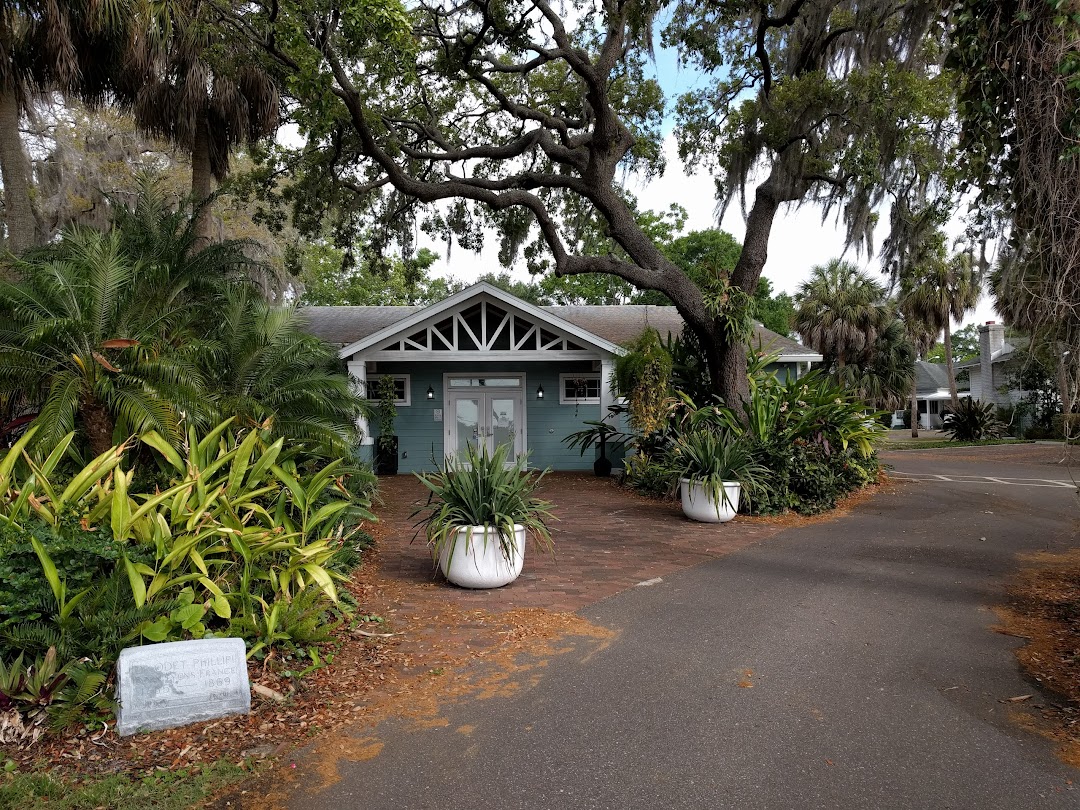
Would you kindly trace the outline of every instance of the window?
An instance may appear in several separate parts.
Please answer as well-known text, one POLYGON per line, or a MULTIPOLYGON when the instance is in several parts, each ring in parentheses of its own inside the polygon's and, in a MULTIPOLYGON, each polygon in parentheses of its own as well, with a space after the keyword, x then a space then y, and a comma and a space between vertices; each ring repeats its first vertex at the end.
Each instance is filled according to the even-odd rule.
POLYGON ((449 378, 449 386, 452 388, 467 388, 478 387, 501 388, 517 388, 521 387, 521 377, 482 377, 478 378, 456 377, 449 378))
POLYGON ((576 373, 560 374, 560 404, 600 404, 600 375, 596 374, 583 373, 577 374, 576 373))
POLYGON ((396 375, 380 375, 369 377, 367 384, 367 388, 369 401, 377 401, 378 397, 377 391, 379 383, 383 376, 392 376, 395 383, 395 406, 411 406, 411 392, 410 375, 406 374, 396 375))

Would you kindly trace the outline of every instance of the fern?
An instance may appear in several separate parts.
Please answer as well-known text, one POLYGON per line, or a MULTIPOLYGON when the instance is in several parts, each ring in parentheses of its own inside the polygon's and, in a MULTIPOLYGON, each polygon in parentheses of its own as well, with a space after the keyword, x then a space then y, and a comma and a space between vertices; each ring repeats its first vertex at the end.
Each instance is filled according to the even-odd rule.
POLYGON ((50 725, 57 730, 62 730, 84 719, 88 705, 102 712, 111 711, 113 702, 105 696, 104 691, 107 679, 105 673, 84 663, 70 663, 65 670, 68 680, 66 684, 57 694, 47 710, 50 725))

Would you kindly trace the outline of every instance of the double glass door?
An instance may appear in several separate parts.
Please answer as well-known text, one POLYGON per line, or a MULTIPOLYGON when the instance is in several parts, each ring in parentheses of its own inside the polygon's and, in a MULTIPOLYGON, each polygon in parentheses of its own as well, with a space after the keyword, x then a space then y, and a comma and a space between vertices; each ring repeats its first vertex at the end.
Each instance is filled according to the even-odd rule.
POLYGON ((508 444, 512 448, 507 460, 514 461, 523 451, 523 406, 522 391, 451 391, 448 398, 449 412, 446 449, 447 456, 455 455, 469 445, 487 449, 490 455, 500 444, 508 444))

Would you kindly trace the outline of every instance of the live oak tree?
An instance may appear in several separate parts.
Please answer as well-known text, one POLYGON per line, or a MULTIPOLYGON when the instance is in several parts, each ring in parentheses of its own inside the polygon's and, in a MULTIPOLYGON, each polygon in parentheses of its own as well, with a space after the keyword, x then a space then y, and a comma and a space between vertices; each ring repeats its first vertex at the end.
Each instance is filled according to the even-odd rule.
POLYGON ((554 5, 547 0, 469 0, 455 4, 421 0, 404 7, 389 0, 256 0, 233 12, 228 21, 237 35, 261 46, 296 103, 292 115, 306 137, 309 162, 297 181, 316 189, 329 182, 360 211, 380 213, 401 229, 419 204, 439 203, 427 223, 473 247, 491 223, 501 229, 504 261, 523 251, 530 268, 562 277, 601 272, 664 295, 675 305, 702 347, 714 391, 731 403, 747 396, 745 329, 776 214, 784 204, 815 200, 844 217, 851 242, 868 246, 877 206, 887 195, 924 192, 929 174, 940 169, 950 86, 940 67, 944 26, 940 4, 926 0, 806 0, 676 3, 667 38, 699 69, 716 78, 705 91, 681 100, 679 137, 683 155, 715 171, 721 197, 742 196, 747 201, 745 242, 735 269, 703 290, 642 231, 621 181, 630 171, 647 177, 661 170, 660 127, 665 108, 660 88, 644 74, 659 4, 613 0, 554 5), (600 253, 582 250, 582 228, 595 221, 618 250, 600 253))

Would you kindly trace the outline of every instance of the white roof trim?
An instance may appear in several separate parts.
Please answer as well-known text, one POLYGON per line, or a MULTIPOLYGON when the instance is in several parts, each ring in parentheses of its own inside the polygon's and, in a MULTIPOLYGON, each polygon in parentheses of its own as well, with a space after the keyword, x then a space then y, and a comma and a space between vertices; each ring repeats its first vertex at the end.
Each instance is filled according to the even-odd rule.
MULTIPOLYGON (((349 345, 339 350, 339 357, 345 358, 375 346, 405 332, 410 332, 428 320, 455 309, 484 294, 534 319, 608 354, 619 355, 625 354, 625 349, 542 309, 532 305, 486 282, 479 282, 441 301, 419 310, 398 322, 349 345)), ((446 352, 440 352, 442 359, 446 358, 446 352)))
POLYGON ((808 353, 810 354, 783 354, 777 355, 777 362, 785 363, 796 362, 822 362, 825 358, 820 354, 808 353))

